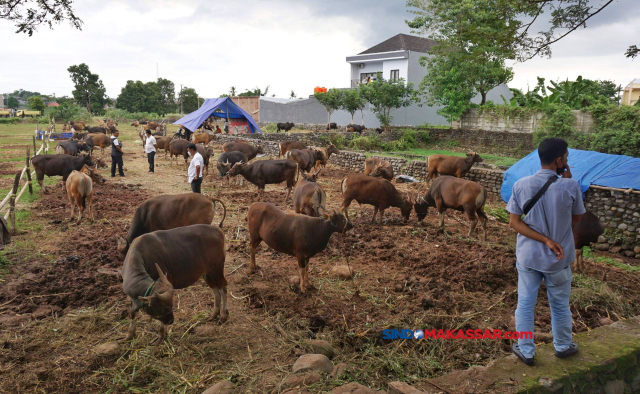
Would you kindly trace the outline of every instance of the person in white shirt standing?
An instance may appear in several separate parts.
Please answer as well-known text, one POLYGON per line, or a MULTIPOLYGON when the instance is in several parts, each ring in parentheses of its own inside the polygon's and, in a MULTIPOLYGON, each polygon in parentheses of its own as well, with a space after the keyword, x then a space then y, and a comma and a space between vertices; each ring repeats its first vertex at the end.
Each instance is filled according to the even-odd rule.
POLYGON ((154 173, 154 160, 156 152, 157 144, 155 137, 151 135, 151 130, 147 129, 146 132, 146 140, 145 144, 144 151, 147 155, 149 166, 149 173, 154 173))
POLYGON ((202 175, 204 164, 203 158, 201 154, 197 152, 197 148, 195 144, 192 143, 187 146, 188 154, 192 157, 188 170, 188 181, 191 185, 192 191, 195 193, 201 193, 201 186, 203 179, 202 175))

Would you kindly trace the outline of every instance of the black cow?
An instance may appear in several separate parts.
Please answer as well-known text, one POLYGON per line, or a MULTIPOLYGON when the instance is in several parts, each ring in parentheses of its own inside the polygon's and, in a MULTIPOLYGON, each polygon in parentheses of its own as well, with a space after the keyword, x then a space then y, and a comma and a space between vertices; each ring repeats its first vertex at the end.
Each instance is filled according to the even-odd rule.
POLYGON ((291 149, 285 154, 284 158, 293 160, 298 163, 298 168, 302 171, 310 172, 315 166, 317 161, 326 161, 327 159, 323 152, 319 149, 305 149, 301 150, 295 149, 291 149))
POLYGON ((221 178, 222 177, 226 176, 229 171, 234 164, 240 162, 247 162, 247 158, 242 152, 238 151, 233 151, 229 152, 223 152, 219 157, 217 165, 221 178))
POLYGON ((91 150, 87 143, 83 141, 71 140, 61 141, 56 145, 56 154, 64 154, 72 156, 78 156, 80 152, 87 152, 91 150))
POLYGON ((360 125, 350 124, 346 126, 346 131, 349 132, 354 132, 361 133, 365 131, 366 131, 366 127, 362 125, 360 125))
POLYGON ((93 133, 97 133, 108 134, 106 133, 111 131, 107 128, 105 127, 94 126, 96 127, 90 127, 85 130, 88 130, 90 134, 93 133))
POLYGON ((37 155, 31 160, 36 172, 37 181, 43 191, 47 192, 43 185, 43 180, 45 175, 50 176, 62 176, 63 184, 73 170, 80 171, 85 164, 93 168, 95 164, 90 156, 86 155, 76 156, 78 157, 63 155, 37 155))
POLYGON ((290 131, 294 126, 294 123, 290 122, 285 122, 283 123, 277 123, 277 132, 279 132, 282 130, 284 130, 286 132, 290 131))
POLYGON ((228 174, 233 177, 234 176, 241 175, 250 182, 258 186, 261 201, 264 199, 265 184, 277 184, 286 180, 288 190, 285 201, 289 198, 291 190, 297 181, 296 177, 298 166, 294 160, 262 160, 251 163, 235 163, 228 174))
POLYGON ((327 123, 326 130, 337 129, 337 123, 333 122, 332 122, 328 124, 327 123))

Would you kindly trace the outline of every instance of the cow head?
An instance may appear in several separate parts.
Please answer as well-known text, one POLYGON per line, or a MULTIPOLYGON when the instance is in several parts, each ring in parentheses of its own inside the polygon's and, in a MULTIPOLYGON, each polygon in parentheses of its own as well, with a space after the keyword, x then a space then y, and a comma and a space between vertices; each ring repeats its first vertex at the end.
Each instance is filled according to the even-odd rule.
POLYGON ((314 182, 316 182, 317 181, 318 173, 313 174, 304 172, 305 171, 300 171, 301 176, 307 181, 314 182))
POLYGON ((119 256, 123 262, 127 254, 129 247, 129 242, 123 237, 118 235, 117 237, 116 235, 117 251, 119 256))
POLYGON ((318 209, 323 211, 322 217, 327 221, 335 228, 337 232, 344 232, 353 228, 353 225, 350 220, 347 219, 345 215, 335 210, 327 211, 321 205, 318 209))
POLYGON ((77 144, 79 149, 84 151, 88 151, 91 149, 85 141, 78 141, 77 144))
POLYGON ((106 168, 107 166, 106 162, 100 157, 95 157, 93 158, 96 164, 97 168, 106 168))
POLYGON ((246 163, 238 162, 239 163, 235 163, 231 168, 228 173, 228 175, 232 177, 236 176, 240 174, 247 164, 246 163))
POLYGON ((205 147, 205 151, 208 156, 213 157, 214 155, 214 147, 209 145, 205 147))
POLYGON ((143 308, 145 312, 155 319, 158 320, 164 324, 169 325, 173 323, 174 317, 172 309, 173 307, 173 296, 174 290, 173 286, 168 280, 166 276, 156 262, 155 266, 159 277, 148 296, 140 296, 139 300, 143 302, 143 308))
POLYGON ((218 162, 217 167, 220 173, 221 178, 222 177, 226 176, 230 169, 231 169, 232 165, 228 160, 225 162, 218 162))
POLYGON ((332 144, 331 144, 326 148, 327 150, 327 156, 329 156, 329 158, 331 154, 339 154, 340 152, 336 146, 332 144))
POLYGON ((83 158, 84 162, 84 165, 86 165, 90 167, 95 167, 95 164, 92 159, 91 156, 86 153, 80 153, 79 156, 83 158))
POLYGON ((96 168, 93 168, 86 165, 84 165, 80 172, 84 173, 90 177, 93 182, 98 183, 105 183, 106 179, 102 176, 101 176, 96 168))
POLYGON ((483 160, 479 155, 477 152, 472 152, 466 154, 467 157, 471 157, 473 158, 472 162, 474 163, 479 162, 483 162, 483 160))
POLYGON ((423 197, 419 197, 420 193, 414 204, 414 208, 416 212, 419 223, 426 217, 428 213, 429 207, 435 207, 435 202, 428 192, 423 197))
POLYGON ((265 153, 263 149, 262 145, 258 145, 256 146, 257 150, 257 154, 263 154, 265 153))

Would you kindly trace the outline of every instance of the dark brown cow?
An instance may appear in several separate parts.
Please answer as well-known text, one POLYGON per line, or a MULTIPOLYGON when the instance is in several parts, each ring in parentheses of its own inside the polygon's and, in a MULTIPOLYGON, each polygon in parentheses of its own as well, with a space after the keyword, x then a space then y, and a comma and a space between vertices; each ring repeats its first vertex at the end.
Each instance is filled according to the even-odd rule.
POLYGON ((349 132, 354 132, 361 133, 367 130, 365 126, 361 125, 350 124, 346 126, 346 131, 349 132))
POLYGON ((332 154, 339 154, 340 152, 335 145, 331 144, 330 145, 326 147, 316 148, 323 152, 324 155, 326 159, 318 160, 316 163, 316 170, 317 172, 322 168, 323 170, 326 166, 332 154))
POLYGON ((233 142, 228 142, 223 145, 224 152, 240 151, 245 155, 248 162, 255 158, 258 154, 262 154, 264 153, 263 149, 261 145, 253 146, 245 141, 239 141, 237 140, 233 142))
POLYGON ((471 153, 467 153, 466 157, 450 156, 438 154, 435 154, 428 157, 428 174, 426 180, 427 183, 435 177, 439 175, 450 175, 460 178, 464 177, 466 173, 470 171, 474 163, 484 161, 475 151, 471 153))
POLYGON ((296 175, 298 172, 298 166, 295 161, 286 159, 287 160, 262 160, 252 163, 235 163, 228 173, 230 177, 241 175, 250 182, 258 186, 259 190, 260 200, 264 199, 265 184, 277 184, 286 180, 288 189, 285 201, 289 198, 291 190, 296 183, 296 175))
POLYGON ((79 171, 86 165, 93 168, 95 164, 90 156, 86 155, 81 155, 76 157, 65 155, 37 155, 32 159, 32 163, 36 172, 37 181, 40 186, 42 191, 46 193, 46 190, 43 185, 43 180, 45 175, 50 176, 62 176, 63 183, 66 183, 66 181, 71 172, 75 170, 79 171))
POLYGON ((251 261, 248 273, 253 273, 256 269, 255 257, 256 249, 262 241, 276 251, 297 257, 300 273, 300 290, 305 294, 309 285, 308 272, 309 259, 325 249, 332 234, 338 232, 343 232, 352 228, 352 224, 345 216, 334 210, 323 214, 323 218, 314 218, 303 215, 285 213, 273 205, 266 203, 254 203, 250 208, 248 214, 248 225, 250 236, 250 255, 251 261))
POLYGON ((161 123, 153 122, 155 121, 151 121, 144 125, 145 130, 150 130, 155 131, 158 127, 162 127, 163 126, 161 123))
POLYGON ((375 218, 379 210, 380 214, 379 224, 382 224, 382 217, 385 209, 392 207, 399 207, 406 222, 409 218, 414 204, 408 198, 404 198, 391 182, 384 179, 371 177, 361 174, 355 174, 348 176, 342 180, 341 185, 343 200, 341 210, 348 217, 348 209, 352 201, 354 200, 361 204, 374 205, 374 212, 371 223, 375 222, 375 218))
POLYGON ((72 156, 78 156, 82 152, 89 152, 91 148, 89 146, 85 141, 79 141, 71 139, 72 140, 61 141, 57 144, 55 149, 57 154, 64 154, 72 156))
POLYGON ((166 334, 166 326, 174 322, 173 308, 173 297, 174 289, 183 289, 193 284, 203 277, 208 286, 213 290, 215 302, 212 318, 220 317, 221 322, 228 319, 228 311, 226 298, 227 282, 224 275, 225 251, 225 235, 219 227, 203 224, 197 224, 143 235, 135 240, 123 264, 122 273, 124 291, 129 297, 131 302, 130 317, 131 321, 127 335, 124 340, 129 341, 135 337, 136 325, 135 318, 138 311, 142 309, 149 315, 162 323, 157 341, 162 341, 166 334))
POLYGON ((104 134, 106 135, 109 130, 109 128, 96 126, 97 127, 90 127, 88 128, 88 132, 91 134, 95 134, 99 133, 104 134))
POLYGON ((327 159, 323 152, 318 149, 307 149, 301 150, 295 149, 291 149, 285 154, 285 158, 293 160, 298 164, 298 168, 302 171, 309 172, 315 167, 317 162, 320 160, 326 161, 327 159))
POLYGON ((166 155, 169 150, 169 145, 173 138, 172 136, 164 136, 156 138, 156 145, 158 150, 160 149, 164 149, 165 153, 165 157, 166 159, 166 155))
POLYGON ((365 167, 364 174, 368 176, 379 177, 383 178, 390 181, 394 178, 394 171, 392 166, 389 161, 371 157, 365 160, 365 167))
POLYGON ((305 214, 308 216, 316 217, 320 217, 320 209, 324 209, 326 205, 326 194, 316 182, 316 176, 308 176, 302 172, 302 176, 297 183, 294 190, 293 199, 294 210, 296 213, 305 214))
POLYGON ((296 149, 300 150, 307 149, 307 146, 303 143, 299 141, 281 141, 279 144, 280 149, 280 153, 279 157, 285 155, 288 151, 292 149, 296 149))
POLYGON ((131 244, 136 238, 144 234, 159 230, 164 230, 196 224, 211 224, 215 216, 216 208, 215 203, 219 202, 223 207, 224 215, 219 225, 221 228, 226 217, 226 208, 222 200, 197 193, 187 193, 175 195, 162 195, 146 200, 137 208, 126 238, 116 236, 117 250, 121 258, 124 259, 131 244))
POLYGON ((585 214, 581 218, 581 220, 575 223, 572 223, 572 228, 576 253, 576 272, 584 271, 583 251, 583 247, 588 246, 592 243, 597 242, 598 238, 604 233, 605 227, 600 221, 596 215, 590 211, 587 210, 585 214))
POLYGON ((327 124, 325 129, 327 130, 336 129, 337 129, 337 123, 333 122, 331 122, 327 124))
POLYGON ((170 159, 172 161, 174 156, 178 157, 183 155, 185 168, 187 167, 187 160, 189 156, 188 154, 187 147, 191 142, 183 139, 174 139, 169 143, 169 147, 170 159))
POLYGON ((472 237, 478 221, 476 215, 481 218, 485 242, 487 238, 487 223, 488 219, 484 211, 484 207, 487 195, 484 187, 474 182, 458 178, 452 176, 444 175, 436 179, 424 196, 415 203, 415 210, 420 222, 426 217, 429 207, 435 207, 439 214, 440 223, 439 221, 440 231, 444 231, 444 213, 449 208, 456 210, 465 212, 470 222, 470 228, 467 236, 472 237))
POLYGON ((204 165, 203 174, 204 175, 208 175, 209 166, 211 157, 215 156, 214 155, 214 151, 212 146, 205 146, 201 144, 196 144, 196 148, 198 153, 200 153, 203 158, 204 165))
POLYGON ((72 139, 81 140, 85 138, 88 134, 89 133, 81 133, 77 131, 74 130, 72 133, 72 139))

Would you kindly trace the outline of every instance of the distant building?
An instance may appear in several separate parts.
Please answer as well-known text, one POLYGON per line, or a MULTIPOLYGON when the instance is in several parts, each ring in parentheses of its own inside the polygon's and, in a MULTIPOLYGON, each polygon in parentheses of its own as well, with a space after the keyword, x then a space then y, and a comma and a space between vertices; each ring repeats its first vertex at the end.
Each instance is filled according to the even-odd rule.
POLYGON ((0 95, 0 110, 1 110, 7 107, 7 104, 3 95, 0 95))
POLYGON ((634 105, 640 98, 640 79, 635 79, 625 87, 623 91, 623 95, 621 103, 623 105, 634 105))
POLYGON ((58 107, 59 105, 59 104, 55 102, 51 102, 47 104, 47 107, 58 107))

